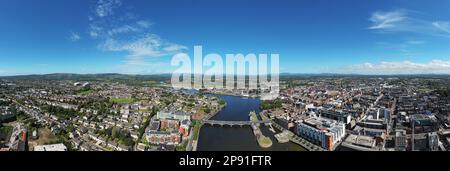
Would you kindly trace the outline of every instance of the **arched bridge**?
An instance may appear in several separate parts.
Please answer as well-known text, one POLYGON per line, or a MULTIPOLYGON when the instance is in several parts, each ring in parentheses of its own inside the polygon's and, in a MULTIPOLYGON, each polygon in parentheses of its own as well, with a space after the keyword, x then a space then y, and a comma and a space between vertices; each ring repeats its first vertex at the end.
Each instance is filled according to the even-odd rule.
POLYGON ((229 121, 211 120, 203 120, 203 123, 206 124, 212 125, 216 125, 225 126, 223 125, 230 126, 234 126, 238 125, 239 126, 243 126, 255 124, 259 124, 272 123, 269 121, 255 121, 257 122, 249 121, 229 121))

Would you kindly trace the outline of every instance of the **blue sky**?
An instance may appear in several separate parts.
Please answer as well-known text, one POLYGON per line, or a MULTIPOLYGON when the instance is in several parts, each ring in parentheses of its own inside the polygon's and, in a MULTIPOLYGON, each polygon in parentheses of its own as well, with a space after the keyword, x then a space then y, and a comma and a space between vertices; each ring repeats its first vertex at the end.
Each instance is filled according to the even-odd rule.
POLYGON ((141 74, 168 73, 177 68, 170 65, 171 56, 182 51, 191 55, 195 45, 203 45, 203 54, 216 53, 223 55, 230 53, 276 53, 280 55, 280 71, 294 73, 345 73, 378 74, 441 73, 450 74, 450 4, 449 0, 379 0, 375 1, 363 0, 284 0, 278 1, 258 0, 87 0, 1 0, 0 5, 0 75, 63 73, 118 73, 141 74))

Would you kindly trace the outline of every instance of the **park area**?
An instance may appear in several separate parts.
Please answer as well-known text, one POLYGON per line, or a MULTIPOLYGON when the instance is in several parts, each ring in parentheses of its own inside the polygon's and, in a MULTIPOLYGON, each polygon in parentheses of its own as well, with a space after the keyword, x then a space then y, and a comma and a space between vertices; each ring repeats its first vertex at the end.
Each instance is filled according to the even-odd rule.
POLYGON ((42 145, 58 143, 59 141, 58 137, 53 134, 50 129, 43 127, 45 128, 39 128, 38 131, 38 139, 34 140, 31 140, 30 138, 29 144, 31 150, 33 146, 42 145))
POLYGON ((110 100, 110 101, 118 104, 126 104, 133 103, 137 101, 137 99, 133 98, 113 98, 111 99, 110 100))

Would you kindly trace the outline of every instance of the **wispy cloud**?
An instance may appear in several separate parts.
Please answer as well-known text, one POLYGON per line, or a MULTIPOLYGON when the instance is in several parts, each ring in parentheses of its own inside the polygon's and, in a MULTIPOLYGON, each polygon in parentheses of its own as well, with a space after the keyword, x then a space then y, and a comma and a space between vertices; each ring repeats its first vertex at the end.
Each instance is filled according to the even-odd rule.
POLYGON ((388 11, 386 12, 382 11, 378 11, 372 14, 372 15, 369 20, 371 21, 373 25, 368 28, 371 29, 390 29, 395 28, 401 25, 405 22, 407 18, 406 16, 406 12, 402 10, 398 10, 394 11, 388 11))
POLYGON ((369 63, 350 65, 338 69, 338 72, 342 73, 357 74, 450 74, 450 61, 440 60, 432 60, 426 63, 422 63, 407 61, 393 62, 369 63))
POLYGON ((183 50, 187 49, 187 47, 162 40, 160 37, 154 34, 147 34, 137 39, 126 41, 119 41, 115 39, 111 38, 104 41, 100 46, 102 50, 119 52, 123 51, 128 52, 128 57, 157 57, 162 56, 169 55, 181 52, 183 50))
POLYGON ((387 11, 377 11, 373 13, 369 19, 371 25, 367 28, 375 31, 379 33, 395 33, 406 32, 434 36, 450 37, 450 22, 446 21, 434 21, 427 19, 423 13, 416 11, 400 9, 395 10, 387 11))
POLYGON ((409 40, 411 41, 406 41, 406 44, 415 45, 425 44, 425 41, 409 40))
POLYGON ((114 9, 119 8, 122 4, 120 0, 99 0, 98 2, 97 0, 97 5, 95 9, 96 15, 99 17, 104 17, 109 16, 114 14, 114 9))
POLYGON ((114 52, 125 52, 122 68, 130 67, 135 71, 137 67, 149 67, 154 66, 155 61, 146 59, 151 58, 172 55, 183 51, 187 49, 187 47, 179 44, 173 43, 160 37, 160 36, 150 31, 152 23, 147 20, 138 17, 126 8, 120 0, 99 0, 96 4, 94 15, 90 15, 88 18, 90 22, 89 27, 89 36, 93 39, 99 41, 98 47, 100 50, 114 52))
POLYGON ((141 20, 143 21, 138 21, 135 23, 126 24, 112 28, 111 29, 107 31, 108 36, 113 36, 119 34, 134 32, 140 32, 144 31, 151 26, 151 23, 147 21, 145 21, 141 20))
POLYGON ((78 33, 72 32, 69 38, 70 41, 75 42, 81 39, 80 35, 78 33))
POLYGON ((432 23, 433 26, 441 31, 445 32, 450 34, 450 22, 441 21, 437 21, 432 23))

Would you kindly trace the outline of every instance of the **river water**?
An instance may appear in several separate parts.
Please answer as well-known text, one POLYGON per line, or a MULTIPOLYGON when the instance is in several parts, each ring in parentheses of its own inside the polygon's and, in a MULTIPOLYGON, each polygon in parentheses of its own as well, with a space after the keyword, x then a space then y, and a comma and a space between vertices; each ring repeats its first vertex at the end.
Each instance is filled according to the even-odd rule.
MULTIPOLYGON (((290 142, 286 143, 278 143, 273 134, 266 126, 262 125, 260 126, 262 133, 272 139, 273 145, 269 148, 262 148, 259 146, 250 126, 242 126, 244 127, 236 126, 231 127, 229 126, 211 126, 206 124, 201 128, 197 148, 198 151, 305 151, 302 147, 296 144, 290 142)), ((213 117, 210 119, 212 120, 241 121, 249 121, 249 114, 251 111, 260 112, 260 100, 253 98, 244 98, 235 96, 219 95, 213 95, 223 99, 227 105, 213 117)))

